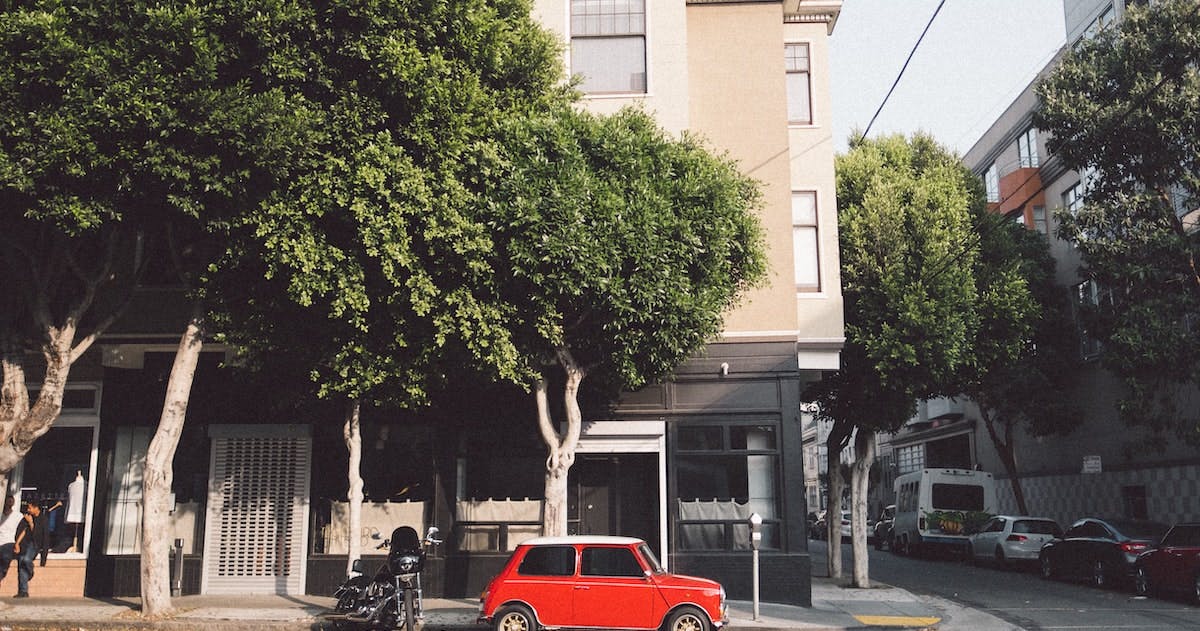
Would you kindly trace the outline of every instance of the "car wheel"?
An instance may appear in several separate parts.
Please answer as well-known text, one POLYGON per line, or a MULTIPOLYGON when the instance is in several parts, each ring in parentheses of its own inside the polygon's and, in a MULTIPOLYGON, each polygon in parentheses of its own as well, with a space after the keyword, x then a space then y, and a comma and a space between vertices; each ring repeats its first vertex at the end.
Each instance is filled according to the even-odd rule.
POLYGON ((1135 568, 1134 577, 1134 587, 1135 593, 1139 596, 1147 596, 1151 595, 1151 587, 1148 573, 1144 567, 1139 566, 1135 568))
POLYGON ((1091 582, 1094 587, 1103 588, 1108 586, 1108 571, 1107 564, 1101 560, 1095 560, 1092 565, 1092 571, 1091 582))
POLYGON ((508 605, 499 609, 494 616, 494 631, 537 631, 537 623, 531 611, 526 607, 519 605, 508 605))
POLYGON ((997 546, 995 550, 995 561, 997 566, 1002 569, 1007 569, 1008 563, 1003 550, 1001 547, 997 546))
POLYGON ((683 607, 671 613, 664 631, 709 631, 709 622, 707 617, 704 613, 697 609, 692 607, 683 607))
POLYGON ((1040 572, 1042 579, 1051 580, 1055 578, 1055 571, 1051 559, 1045 555, 1040 556, 1040 572))
POLYGON ((1194 576, 1193 580, 1192 599, 1196 604, 1200 604, 1200 571, 1194 576))

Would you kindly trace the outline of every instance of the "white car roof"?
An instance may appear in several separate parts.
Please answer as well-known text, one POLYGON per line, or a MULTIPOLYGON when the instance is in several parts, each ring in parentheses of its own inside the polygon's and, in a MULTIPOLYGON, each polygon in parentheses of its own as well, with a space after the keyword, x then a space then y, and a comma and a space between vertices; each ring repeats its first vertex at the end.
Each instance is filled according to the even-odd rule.
POLYGON ((597 544, 624 545, 645 543, 642 539, 630 537, 593 535, 573 535, 561 537, 537 537, 523 541, 520 545, 527 546, 554 545, 597 544))

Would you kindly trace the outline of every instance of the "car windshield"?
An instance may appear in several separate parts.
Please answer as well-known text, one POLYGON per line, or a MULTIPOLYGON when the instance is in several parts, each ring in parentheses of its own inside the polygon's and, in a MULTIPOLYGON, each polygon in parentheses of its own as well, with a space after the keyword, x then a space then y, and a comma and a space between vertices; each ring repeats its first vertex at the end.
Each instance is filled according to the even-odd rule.
POLYGON ((665 571, 655 555, 648 545, 643 543, 638 548, 640 554, 648 567, 656 574, 663 574, 665 571))
POLYGON ((1037 534, 1041 534, 1057 536, 1061 534, 1061 530, 1056 522, 1045 520, 1018 520, 1013 525, 1012 531, 1016 533, 1037 534))
POLYGON ((1200 525, 1176 525, 1163 539, 1162 545, 1180 547, 1200 547, 1200 525))

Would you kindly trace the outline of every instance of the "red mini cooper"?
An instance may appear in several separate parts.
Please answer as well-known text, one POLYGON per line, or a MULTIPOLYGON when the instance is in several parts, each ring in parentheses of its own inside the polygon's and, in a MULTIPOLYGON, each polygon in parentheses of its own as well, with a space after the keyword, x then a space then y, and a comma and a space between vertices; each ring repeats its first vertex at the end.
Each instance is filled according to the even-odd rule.
POLYGON ((495 631, 535 631, 540 628, 663 629, 667 631, 712 631, 727 623, 725 592, 719 583, 710 580, 667 573, 644 541, 636 538, 604 536, 537 537, 519 545, 500 573, 491 581, 481 597, 479 622, 493 624, 495 631))

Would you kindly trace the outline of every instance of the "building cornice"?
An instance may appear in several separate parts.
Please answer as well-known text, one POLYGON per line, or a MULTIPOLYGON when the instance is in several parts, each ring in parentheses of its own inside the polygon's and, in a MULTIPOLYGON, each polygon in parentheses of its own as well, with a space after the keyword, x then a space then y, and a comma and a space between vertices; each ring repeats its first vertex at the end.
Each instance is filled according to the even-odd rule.
POLYGON ((828 34, 832 33, 842 7, 842 0, 686 0, 687 5, 718 5, 741 4, 782 4, 783 9, 784 23, 826 23, 828 34))

